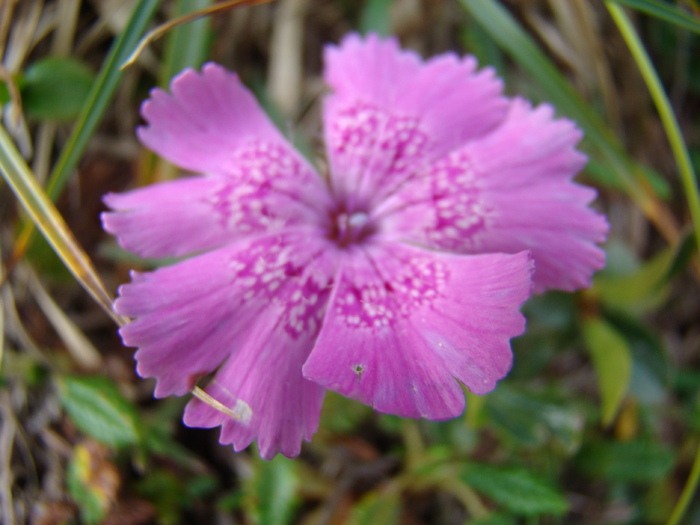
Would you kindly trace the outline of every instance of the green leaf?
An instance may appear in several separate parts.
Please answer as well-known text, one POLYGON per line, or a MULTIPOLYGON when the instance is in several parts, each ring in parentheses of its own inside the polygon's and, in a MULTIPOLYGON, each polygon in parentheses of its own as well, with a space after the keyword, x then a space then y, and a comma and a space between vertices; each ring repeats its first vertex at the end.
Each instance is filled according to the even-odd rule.
POLYGON ((606 318, 617 331, 624 337, 632 352, 633 364, 630 386, 630 393, 643 404, 662 404, 666 399, 671 377, 671 368, 666 350, 659 336, 650 328, 648 324, 633 317, 618 314, 614 312, 606 312, 606 318))
POLYGON ((492 512, 487 515, 483 517, 475 519, 471 519, 468 523, 468 525, 516 525, 517 523, 516 519, 512 516, 507 514, 497 513, 492 512))
POLYGON ((486 410, 489 414, 491 423, 507 437, 525 446, 536 447, 552 443, 563 453, 570 455, 576 452, 581 443, 584 420, 583 414, 569 403, 564 404, 544 396, 536 396, 522 389, 517 389, 503 382, 496 390, 486 396, 486 410))
POLYGON ((141 437, 140 430, 141 426, 134 406, 121 395, 116 385, 106 378, 101 376, 83 377, 67 377, 59 378, 58 383, 59 395, 63 406, 77 427, 84 433, 112 447, 121 447, 139 442, 141 437))
POLYGON ((299 502, 297 491, 298 479, 294 462, 282 456, 278 456, 269 461, 260 460, 257 466, 257 472, 251 483, 246 487, 247 495, 245 502, 249 514, 256 517, 256 524, 261 525, 282 525, 290 523, 295 509, 299 502))
POLYGON ((655 17, 700 34, 700 20, 689 13, 679 8, 668 2, 653 0, 612 0, 611 1, 628 6, 655 17))
POLYGON ((111 505, 111 497, 100 485, 101 480, 95 470, 94 459, 89 447, 79 444, 74 449, 66 473, 66 483, 69 493, 78 506, 82 522, 88 525, 101 523, 105 517, 111 505))
POLYGON ((582 472, 594 479, 604 479, 615 482, 638 483, 647 483, 654 482, 663 478, 669 473, 674 463, 674 456, 673 452, 661 444, 648 441, 637 440, 629 442, 599 442, 584 446, 576 459, 575 464, 582 472))
POLYGON ((676 256, 676 250, 673 246, 662 251, 633 272, 626 275, 610 275, 602 274, 596 277, 592 290, 605 306, 639 314, 647 312, 657 307, 667 299, 669 291, 668 275, 676 256))
POLYGON ((512 512, 525 516, 535 516, 545 514, 561 515, 567 512, 569 506, 567 501, 559 491, 546 482, 529 471, 518 467, 509 467, 499 468, 481 464, 470 464, 463 472, 461 477, 468 484, 512 512))
POLYGON ((139 494, 145 497, 155 505, 159 523, 166 525, 175 525, 181 522, 182 510, 191 504, 186 491, 185 479, 166 469, 155 469, 149 471, 138 483, 136 488, 139 494))
POLYGON ((388 36, 391 30, 390 9, 393 0, 367 0, 361 15, 360 26, 360 31, 364 34, 372 32, 384 36, 388 36))
POLYGON ((61 121, 73 119, 78 115, 94 81, 94 75, 86 65, 75 59, 71 58, 47 57, 29 66, 23 74, 20 91, 24 109, 28 115, 39 119, 61 121))
POLYGON ((602 318, 594 317, 583 320, 582 327, 585 345, 590 355, 597 374, 599 390, 601 398, 601 416, 603 424, 607 425, 612 422, 627 392, 631 376, 632 364, 631 350, 627 341, 618 331, 602 318))
POLYGON ((353 507, 351 516, 348 521, 348 525, 373 525, 377 524, 388 525, 400 524, 401 504, 400 492, 392 485, 385 485, 367 494, 353 507))

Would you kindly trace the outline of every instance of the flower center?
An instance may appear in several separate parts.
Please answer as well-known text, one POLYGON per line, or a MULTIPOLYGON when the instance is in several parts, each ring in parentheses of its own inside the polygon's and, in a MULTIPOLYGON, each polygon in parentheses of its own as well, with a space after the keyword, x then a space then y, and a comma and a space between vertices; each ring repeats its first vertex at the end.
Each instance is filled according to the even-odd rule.
POLYGON ((375 225, 366 212, 360 211, 350 213, 341 210, 332 214, 331 219, 331 227, 328 236, 328 238, 334 241, 341 247, 345 247, 351 244, 359 243, 377 232, 375 225))

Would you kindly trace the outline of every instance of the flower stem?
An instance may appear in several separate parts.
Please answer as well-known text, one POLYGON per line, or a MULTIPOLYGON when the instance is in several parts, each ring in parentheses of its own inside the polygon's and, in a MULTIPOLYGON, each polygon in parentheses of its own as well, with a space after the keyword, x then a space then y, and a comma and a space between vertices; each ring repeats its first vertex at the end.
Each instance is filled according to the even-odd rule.
POLYGON ((691 471, 682 493, 673 511, 666 524, 667 525, 678 525, 685 514, 700 481, 700 444, 699 444, 691 471))
POLYGON ((700 193, 690 157, 677 120, 661 82, 645 49, 639 37, 629 19, 621 7, 607 0, 606 6, 629 48, 632 55, 642 75, 659 114, 668 139, 681 176, 682 183, 684 187, 693 224, 697 249, 700 249, 700 193))

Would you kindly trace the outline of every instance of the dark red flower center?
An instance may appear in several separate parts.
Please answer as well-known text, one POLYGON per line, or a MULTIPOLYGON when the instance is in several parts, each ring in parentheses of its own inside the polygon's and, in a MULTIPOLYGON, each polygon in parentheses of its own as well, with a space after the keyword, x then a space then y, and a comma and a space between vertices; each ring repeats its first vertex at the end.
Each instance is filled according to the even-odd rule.
POLYGON ((360 243, 377 232, 376 224, 365 211, 359 211, 349 212, 342 209, 331 214, 330 228, 328 234, 328 238, 336 242, 341 247, 345 247, 351 244, 355 244, 360 243))

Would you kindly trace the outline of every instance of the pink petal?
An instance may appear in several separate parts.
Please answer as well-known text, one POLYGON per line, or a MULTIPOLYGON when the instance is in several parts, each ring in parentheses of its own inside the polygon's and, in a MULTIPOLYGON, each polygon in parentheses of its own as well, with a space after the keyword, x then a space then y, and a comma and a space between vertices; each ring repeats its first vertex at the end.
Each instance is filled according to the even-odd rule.
POLYGON ((270 459, 279 452, 288 457, 295 457, 299 454, 302 440, 310 441, 313 434, 317 429, 325 389, 303 378, 301 368, 312 347, 316 332, 305 332, 299 337, 291 337, 281 321, 284 317, 284 310, 280 307, 279 311, 266 313, 255 326, 255 331, 219 371, 205 391, 217 400, 230 407, 242 406, 252 414, 249 421, 237 421, 197 399, 191 399, 186 408, 183 421, 189 426, 210 428, 221 425, 222 429, 220 440, 222 444, 233 444, 235 450, 240 451, 257 439, 261 457, 270 459), (271 319, 278 319, 275 327, 271 319))
POLYGON ((137 318, 120 331, 126 345, 140 347, 136 355, 139 375, 157 378, 155 396, 182 395, 190 391, 201 377, 220 368, 206 390, 215 399, 244 416, 244 421, 238 421, 194 399, 186 408, 185 423, 191 426, 222 426, 221 443, 233 443, 236 450, 241 450, 257 439, 263 457, 270 458, 279 452, 291 457, 299 453, 301 441, 310 439, 318 425, 324 389, 302 377, 301 368, 308 356, 319 330, 328 300, 336 265, 326 254, 322 233, 306 228, 244 241, 144 275, 135 275, 132 283, 122 287, 115 308, 120 314, 137 318))
POLYGON ((383 40, 371 35, 364 40, 356 35, 349 35, 337 46, 326 47, 326 81, 335 92, 324 103, 325 134, 334 187, 337 194, 357 201, 377 200, 411 176, 428 161, 443 155, 455 147, 485 134, 503 119, 507 103, 501 95, 502 86, 490 69, 476 72, 477 62, 472 56, 461 59, 453 54, 445 54, 424 63, 416 53, 400 50, 395 39, 383 40))
POLYGON ((589 286, 593 272, 603 267, 605 260, 604 252, 597 245, 605 240, 608 227, 605 218, 587 206, 596 196, 595 190, 573 183, 571 179, 585 164, 586 158, 574 148, 582 135, 571 121, 553 118, 553 109, 545 105, 533 109, 524 100, 514 99, 505 123, 483 139, 473 141, 434 164, 421 178, 407 185, 385 202, 379 215, 388 215, 387 228, 395 230, 397 237, 440 249, 461 253, 516 253, 529 248, 536 263, 535 290, 559 289, 570 291, 589 286))
POLYGON ((518 309, 529 295, 531 266, 528 254, 465 256, 426 251, 406 245, 387 243, 348 252, 338 276, 321 332, 312 352, 303 369, 304 376, 327 388, 369 404, 377 410, 402 416, 444 419, 457 416, 464 409, 464 396, 455 378, 460 380, 472 391, 480 394, 490 391, 509 369, 512 361, 509 339, 523 332, 524 320, 518 309))
POLYGON ((114 308, 119 314, 136 319, 120 330, 125 345, 139 347, 136 357, 140 376, 157 378, 155 396, 182 395, 190 391, 199 378, 211 372, 239 349, 254 343, 257 324, 286 312, 284 328, 294 337, 316 333, 319 323, 320 309, 326 307, 328 280, 334 269, 314 240, 322 235, 317 231, 291 230, 283 234, 255 238, 211 252, 147 274, 134 274, 132 283, 122 286, 114 308))
POLYGON ((180 256, 214 248, 235 241, 241 237, 254 235, 300 224, 316 224, 325 219, 327 212, 323 209, 328 206, 328 192, 319 179, 297 155, 285 145, 265 145, 255 148, 250 144, 230 153, 233 163, 226 174, 184 179, 154 185, 122 194, 109 194, 104 197, 105 204, 116 211, 102 215, 104 229, 118 236, 119 243, 126 249, 147 257, 180 256))
POLYGON ((201 73, 190 69, 179 74, 171 83, 172 95, 160 89, 153 89, 150 98, 142 105, 142 115, 148 124, 138 129, 138 135, 146 146, 182 168, 199 173, 226 173, 236 166, 235 152, 251 143, 267 143, 291 148, 260 107, 255 98, 241 83, 237 75, 216 64, 210 63, 204 66, 201 73))

